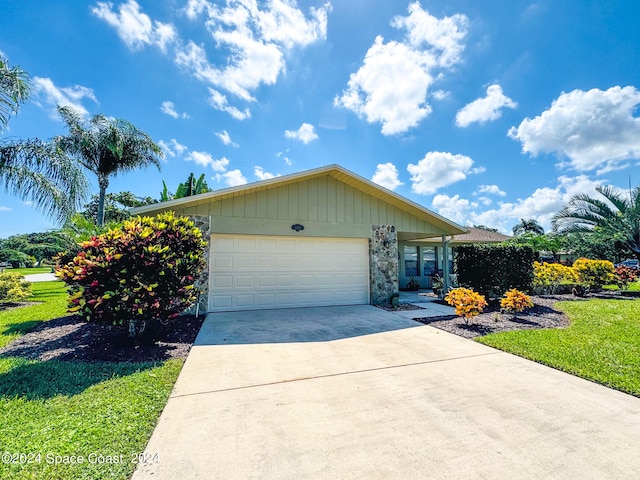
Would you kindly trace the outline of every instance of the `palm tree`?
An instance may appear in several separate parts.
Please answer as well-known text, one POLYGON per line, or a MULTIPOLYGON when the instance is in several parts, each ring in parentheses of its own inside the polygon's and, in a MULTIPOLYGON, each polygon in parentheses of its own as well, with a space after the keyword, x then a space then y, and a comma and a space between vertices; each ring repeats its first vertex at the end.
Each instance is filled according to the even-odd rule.
POLYGON ((8 193, 30 202, 47 215, 63 223, 85 200, 89 186, 86 177, 77 164, 57 150, 51 142, 45 142, 38 139, 26 139, 28 140, 0 141, 0 183, 8 193))
POLYGON ((21 103, 25 102, 29 95, 31 85, 29 76, 20 66, 10 67, 5 59, 0 56, 0 132, 8 123, 9 117, 18 112, 21 103))
POLYGON ((525 233, 532 233, 536 235, 544 235, 544 230, 542 226, 534 219, 522 219, 518 224, 513 227, 512 231, 514 235, 521 235, 525 233))
MULTIPOLYGON (((1 139, 0 144, 0 185, 4 186, 5 191, 26 201, 32 202, 35 207, 59 221, 64 221, 81 205, 86 196, 88 185, 86 178, 78 166, 63 155, 52 144, 37 139, 21 140, 1 139)), ((11 68, 5 59, 0 56, 0 132, 6 126, 11 115, 17 113, 20 104, 25 102, 29 95, 31 87, 29 75, 19 66, 11 68)))
POLYGON ((88 122, 79 114, 69 107, 57 107, 59 112, 69 131, 69 135, 57 137, 55 143, 58 149, 97 176, 99 189, 99 198, 97 224, 101 227, 104 223, 104 206, 105 196, 111 176, 121 172, 125 172, 152 165, 160 169, 160 159, 163 155, 159 146, 144 132, 126 120, 109 118, 101 114, 94 115, 88 122))
POLYGON ((553 217, 552 222, 554 230, 560 233, 581 232, 592 232, 597 229, 601 230, 613 238, 619 238, 630 251, 640 260, 640 186, 630 190, 628 198, 620 191, 611 186, 596 187, 596 191, 603 196, 604 200, 593 198, 585 194, 574 195, 565 206, 553 217))

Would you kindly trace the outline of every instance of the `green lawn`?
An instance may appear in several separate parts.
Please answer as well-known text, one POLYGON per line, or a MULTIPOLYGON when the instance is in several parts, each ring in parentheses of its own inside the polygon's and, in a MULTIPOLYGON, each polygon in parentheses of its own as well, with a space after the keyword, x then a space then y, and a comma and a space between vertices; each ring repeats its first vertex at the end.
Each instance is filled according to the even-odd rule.
POLYGON ((494 334, 479 338, 480 342, 550 366, 640 397, 640 300, 634 299, 607 300, 593 299, 588 301, 559 302, 556 307, 567 313, 571 321, 570 327, 563 329, 528 330, 494 334))
POLYGON ((44 273, 51 273, 51 267, 34 267, 32 268, 15 268, 17 269, 9 268, 5 269, 5 272, 16 272, 25 275, 44 273))
MULTIPOLYGON (((135 455, 143 450, 171 391, 183 362, 179 360, 155 363, 134 364, 128 363, 88 363, 53 361, 34 361, 17 358, 0 357, 0 453, 4 454, 0 462, 0 479, 93 479, 106 478, 127 479, 133 472, 135 455), (74 455, 76 460, 82 458, 84 463, 69 464, 74 455), (123 463, 107 463, 116 460, 123 463)), ((33 283, 33 301, 40 301, 44 304, 0 312, 0 347, 41 321, 65 315, 66 299, 64 285, 60 282, 33 283)))

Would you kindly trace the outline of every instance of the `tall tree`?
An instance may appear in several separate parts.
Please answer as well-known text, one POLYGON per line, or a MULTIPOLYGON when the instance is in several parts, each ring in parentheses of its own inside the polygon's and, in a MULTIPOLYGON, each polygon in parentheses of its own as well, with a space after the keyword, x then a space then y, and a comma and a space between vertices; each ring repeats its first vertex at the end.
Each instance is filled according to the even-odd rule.
MULTIPOLYGON (((137 197, 132 192, 126 191, 115 193, 108 193, 105 195, 104 208, 104 218, 105 224, 112 222, 118 223, 128 219, 131 217, 129 209, 136 207, 157 203, 157 200, 150 197, 137 197)), ((99 195, 92 195, 90 203, 85 205, 82 215, 96 222, 99 203, 99 195)))
POLYGON ((574 195, 565 206, 553 217, 552 222, 554 230, 561 233, 601 231, 612 239, 621 241, 628 250, 640 260, 640 186, 630 189, 628 195, 611 186, 600 186, 595 189, 603 198, 593 198, 585 194, 574 195))
POLYGON ((27 100, 31 89, 30 76, 20 66, 10 67, 6 59, 0 56, 0 132, 8 123, 10 116, 17 113, 21 104, 27 100))
MULTIPOLYGON (((36 139, 21 140, 7 139, 0 139, 0 184, 8 193, 24 200, 32 202, 35 207, 59 221, 65 221, 85 199, 88 186, 86 178, 78 166, 59 152, 51 143, 36 139)), ((29 75, 18 66, 10 67, 5 59, 0 56, 0 132, 6 126, 11 115, 17 113, 19 107, 28 97, 31 86, 29 75)))
POLYGON ((522 218, 518 224, 514 226, 512 230, 514 235, 521 235, 525 233, 532 233, 538 235, 544 235, 544 230, 542 226, 534 219, 526 219, 522 218))
POLYGON ((69 107, 57 107, 59 112, 69 131, 68 135, 57 137, 55 141, 57 148, 69 157, 73 159, 97 176, 99 189, 99 200, 97 216, 98 227, 104 224, 104 204, 106 192, 111 177, 119 173, 153 165, 160 169, 160 160, 163 154, 159 146, 144 132, 126 120, 109 118, 101 114, 94 115, 88 122, 79 114, 69 107))

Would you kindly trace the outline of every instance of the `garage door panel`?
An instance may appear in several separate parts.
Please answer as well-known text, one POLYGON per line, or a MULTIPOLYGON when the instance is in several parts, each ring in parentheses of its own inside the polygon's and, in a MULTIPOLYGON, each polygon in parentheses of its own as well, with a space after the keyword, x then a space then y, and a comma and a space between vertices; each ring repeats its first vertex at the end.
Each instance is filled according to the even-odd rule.
POLYGON ((305 288, 313 287, 314 285, 314 276, 312 275, 297 275, 297 283, 298 287, 305 288))
POLYGON ((368 295, 369 281, 368 244, 366 239, 268 237, 258 236, 213 234, 212 238, 210 280, 211 290, 209 311, 241 310, 267 308, 280 308, 322 305, 366 304, 369 300, 368 295))
POLYGON ((277 259, 277 266, 278 270, 285 269, 295 269, 296 267, 296 257, 292 255, 290 256, 278 256, 277 259))
POLYGON ((238 238, 235 251, 246 252, 256 251, 256 238, 238 238))
POLYGON ((296 285, 296 276, 293 274, 283 274, 277 276, 277 286, 280 287, 295 287, 296 285))
POLYGON ((214 269, 219 270, 227 269, 228 270, 233 270, 233 257, 218 256, 212 259, 214 269))
POLYGON ((276 295, 271 293, 269 294, 260 294, 256 295, 257 305, 259 307, 265 308, 266 307, 272 307, 276 306, 276 295))
POLYGON ((272 288, 276 286, 276 276, 274 275, 257 275, 257 284, 256 284, 258 288, 272 288))
POLYGON ((255 256, 241 255, 236 257, 236 269, 241 270, 255 270, 255 256))
POLYGON ((234 280, 233 276, 227 275, 218 274, 213 278, 212 282, 214 289, 232 288, 234 280))
POLYGON ((216 253, 234 252, 236 251, 234 238, 216 238, 216 253))
POLYGON ((236 285, 234 285, 238 288, 254 288, 256 279, 255 276, 251 275, 244 275, 242 276, 236 276, 236 285))

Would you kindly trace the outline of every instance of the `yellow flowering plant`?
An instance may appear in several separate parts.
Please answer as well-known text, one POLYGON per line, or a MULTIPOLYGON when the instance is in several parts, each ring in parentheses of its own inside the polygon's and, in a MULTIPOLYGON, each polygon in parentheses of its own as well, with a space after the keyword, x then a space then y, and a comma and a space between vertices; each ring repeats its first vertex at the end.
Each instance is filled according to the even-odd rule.
POLYGON ((485 297, 470 289, 461 287, 450 290, 445 297, 445 301, 450 305, 454 307, 456 314, 464 318, 466 324, 468 325, 470 319, 480 314, 487 305, 485 297))
POLYGON ((546 263, 534 262, 534 286, 542 289, 545 293, 554 294, 561 283, 574 283, 578 281, 578 277, 576 271, 571 267, 556 263, 546 263))
POLYGON ((613 263, 607 260, 596 260, 581 258, 574 262, 573 267, 581 284, 586 285, 591 291, 597 291, 601 289, 603 285, 615 282, 615 272, 613 263))
POLYGON ((506 292, 501 300, 500 305, 505 312, 515 315, 524 311, 525 309, 533 307, 533 303, 529 295, 514 288, 506 292))

